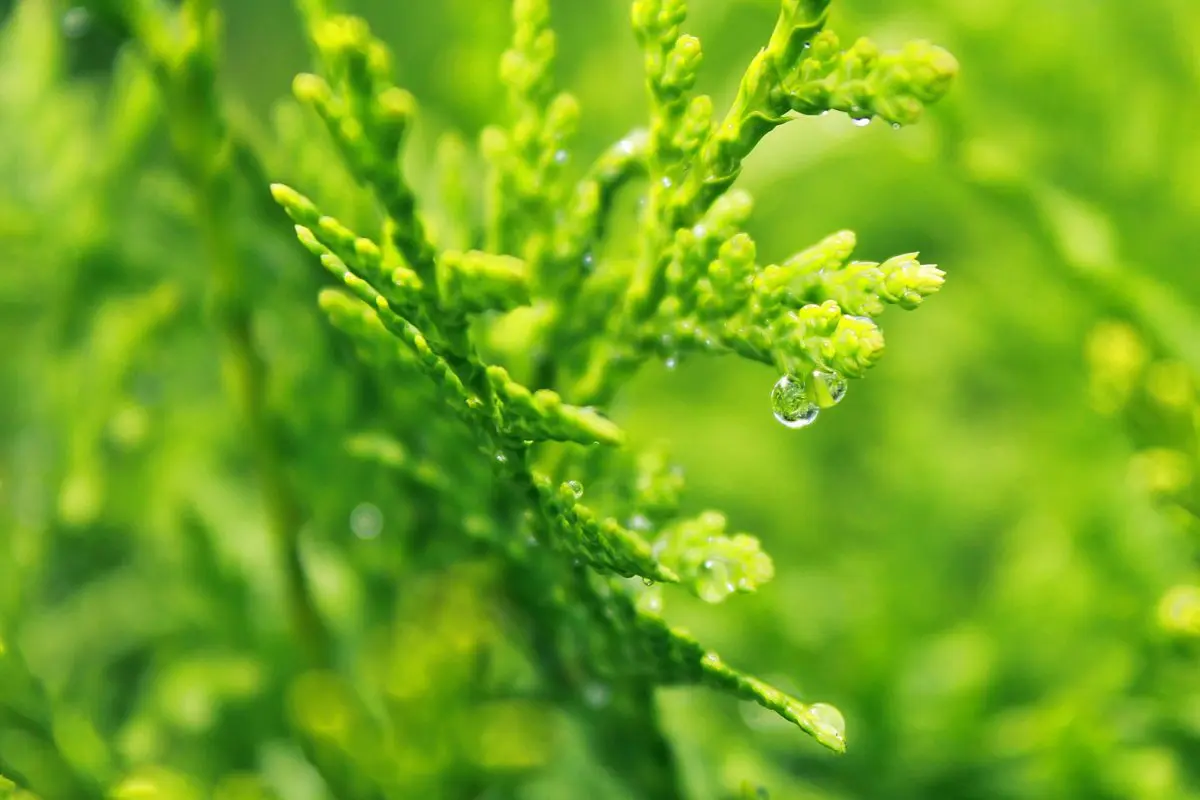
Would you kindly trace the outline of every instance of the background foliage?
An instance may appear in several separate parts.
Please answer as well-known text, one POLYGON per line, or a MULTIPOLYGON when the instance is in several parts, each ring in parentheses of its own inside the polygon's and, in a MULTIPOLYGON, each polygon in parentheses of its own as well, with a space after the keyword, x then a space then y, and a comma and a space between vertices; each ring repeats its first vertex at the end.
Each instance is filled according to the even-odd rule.
MULTIPOLYGON (((758 201, 750 232, 770 257, 844 227, 856 230, 866 259, 917 249, 948 271, 946 290, 920 314, 889 318, 889 357, 817 426, 790 432, 773 421, 767 396, 777 374, 739 361, 691 359, 645 370, 615 412, 634 440, 665 440, 689 479, 685 505, 724 508, 738 527, 756 531, 777 564, 774 583, 723 607, 678 603, 670 617, 796 695, 835 701, 849 720, 850 752, 834 757, 753 707, 691 689, 662 691, 658 699, 694 798, 730 797, 748 780, 779 798, 1200 798, 1200 664, 1160 597, 1194 578, 1196 537, 1186 512, 1156 496, 1186 494, 1197 447, 1189 430, 1200 246, 1200 64, 1190 32, 1200 29, 1200 8, 1182 0, 1103 4, 1082 0, 844 0, 835 5, 832 28, 892 46, 919 35, 951 49, 964 67, 956 91, 916 128, 856 127, 843 116, 801 120, 769 136, 741 177, 758 201), (1124 399, 1174 385, 1184 427, 1124 399), (1153 380, 1152 363, 1181 366, 1174 384, 1153 380), (1154 453, 1184 453, 1174 473, 1154 453)), ((125 33, 106 16, 33 0, 8 9, 0 65, 0 658, 0 765, 16 764, 46 799, 156 789, 167 797, 325 797, 320 780, 280 730, 370 717, 332 675, 293 676, 277 574, 238 417, 221 389, 219 352, 206 315, 203 244, 147 78, 112 56, 125 33)), ((504 646, 486 591, 487 564, 452 561, 413 575, 388 537, 415 511, 397 496, 376 441, 346 448, 345 410, 364 404, 352 355, 312 310, 317 278, 283 225, 254 237, 259 340, 274 372, 267 403, 295 430, 329 432, 321 441, 291 442, 310 515, 303 542, 325 617, 367 644, 356 672, 393 687, 404 722, 383 766, 373 742, 339 742, 360 756, 346 781, 394 768, 429 777, 449 797, 620 797, 568 718, 524 698, 473 706, 470 658, 504 646)), ((505 0, 362 1, 352 5, 395 50, 399 78, 424 109, 409 158, 415 176, 429 175, 434 134, 453 126, 472 139, 500 101, 495 66, 510 34, 505 0)), ((286 0, 228 3, 223 82, 244 128, 267 143, 266 166, 302 186, 329 179, 311 127, 280 99, 308 58, 299 23, 286 0)), ((596 154, 643 118, 640 68, 624 2, 555 2, 560 84, 578 93, 584 112, 580 153, 596 154)), ((706 42, 700 87, 725 103, 775 15, 775 1, 695 0, 690 28, 706 42)), ((239 220, 262 197, 234 198, 239 220)), ((379 400, 376 413, 407 413, 379 400)))

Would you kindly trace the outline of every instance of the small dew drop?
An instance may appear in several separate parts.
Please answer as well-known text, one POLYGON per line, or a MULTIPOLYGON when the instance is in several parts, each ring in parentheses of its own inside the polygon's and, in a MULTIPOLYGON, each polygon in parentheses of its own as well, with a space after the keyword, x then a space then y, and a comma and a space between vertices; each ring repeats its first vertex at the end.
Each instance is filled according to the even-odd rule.
POLYGON ((569 158, 569 154, 567 150, 563 149, 558 149, 554 155, 554 161, 558 164, 565 164, 569 158))
POLYGON ((627 526, 629 529, 640 532, 646 532, 652 529, 652 524, 647 516, 639 513, 632 516, 629 520, 627 526))
POLYGON ((858 127, 864 127, 870 124, 872 118, 868 117, 861 117, 852 119, 853 124, 858 127))
POLYGON ((584 492, 582 484, 578 481, 572 480, 566 483, 566 484, 573 494, 576 499, 580 499, 583 495, 584 492))
POLYGON ((708 559, 703 563, 701 574, 697 581, 696 588, 698 596, 704 601, 710 603, 720 603, 735 591, 735 587, 731 581, 728 563, 722 559, 708 559))
POLYGON ((650 587, 654 585, 654 580, 648 577, 643 577, 642 582, 644 586, 650 587))
POLYGON ((844 398, 848 389, 848 382, 840 373, 814 370, 812 374, 814 380, 819 386, 818 391, 828 396, 822 400, 831 405, 836 405, 844 398))
POLYGON ((350 527, 355 536, 361 539, 374 539, 381 533, 384 520, 382 512, 375 504, 364 502, 357 505, 351 512, 349 520, 350 527))
POLYGON ((87 8, 81 6, 77 6, 65 11, 61 21, 61 25, 64 36, 74 39, 79 38, 86 34, 92 23, 91 15, 87 8))
POLYGON ((586 705, 594 709, 598 709, 607 705, 611 696, 611 692, 608 686, 597 682, 593 682, 586 685, 583 690, 583 698, 586 705))
POLYGON ((498 452, 495 456, 495 460, 502 465, 507 463, 508 459, 507 455, 502 452, 498 452))
POLYGON ((836 707, 823 703, 818 703, 808 707, 807 714, 814 723, 814 727, 819 736, 823 738, 827 737, 844 743, 846 725, 844 717, 836 707))
POLYGON ((892 123, 892 125, 891 126, 893 130, 900 130, 901 126, 899 123, 892 123))
POLYGON ((622 139, 618 144, 618 149, 624 154, 629 155, 634 152, 634 145, 632 141, 628 139, 622 139))
POLYGON ((705 238, 708 233, 706 226, 701 223, 698 223, 693 226, 692 232, 694 237, 699 240, 705 238))
POLYGON ((796 429, 806 427, 816 421, 820 408, 808 396, 804 389, 803 383, 788 375, 784 375, 777 382, 771 392, 772 407, 775 418, 786 427, 796 429))
POLYGON ((590 271, 594 265, 594 254, 589 250, 584 253, 581 260, 582 264, 585 269, 590 271))
POLYGON ((666 358, 664 363, 666 368, 669 370, 674 370, 678 364, 678 360, 676 356, 670 356, 666 358))
POLYGON ((639 611, 651 614, 661 614, 663 604, 661 588, 656 586, 648 589, 640 593, 637 599, 636 604, 639 611))
POLYGON ((670 177, 665 176, 661 179, 661 183, 664 188, 671 188, 673 184, 670 177))
POLYGON ((721 660, 718 654, 714 652, 707 652, 702 660, 702 663, 708 666, 718 666, 721 664, 721 660))

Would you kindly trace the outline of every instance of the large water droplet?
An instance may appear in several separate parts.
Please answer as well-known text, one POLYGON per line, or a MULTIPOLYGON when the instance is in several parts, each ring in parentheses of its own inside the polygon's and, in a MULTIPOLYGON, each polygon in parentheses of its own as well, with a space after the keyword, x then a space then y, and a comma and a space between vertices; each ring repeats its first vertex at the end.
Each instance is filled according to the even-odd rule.
POLYGON ((583 495, 584 490, 582 484, 578 481, 572 480, 566 482, 566 484, 573 494, 576 499, 580 499, 583 495))
POLYGON ((814 370, 812 374, 815 386, 816 399, 819 405, 826 407, 838 404, 844 397, 848 389, 848 382, 840 373, 814 370))
POLYGON ((846 725, 844 717, 836 707, 823 703, 817 703, 807 708, 807 714, 813 723, 815 731, 821 739, 831 739, 844 744, 846 725))
POLYGON ((775 418, 789 428, 803 428, 813 423, 818 416, 819 408, 807 395, 803 383, 789 375, 784 375, 777 382, 771 392, 772 407, 775 418))
POLYGON ((357 505, 351 512, 349 521, 352 532, 360 539, 374 539, 381 533, 384 520, 382 511, 375 504, 364 502, 357 505))

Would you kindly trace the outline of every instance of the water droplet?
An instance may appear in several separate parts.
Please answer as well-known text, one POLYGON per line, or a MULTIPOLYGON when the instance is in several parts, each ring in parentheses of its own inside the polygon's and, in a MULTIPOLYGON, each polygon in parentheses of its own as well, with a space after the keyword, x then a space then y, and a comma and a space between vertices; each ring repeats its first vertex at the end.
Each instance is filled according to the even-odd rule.
POLYGON ((892 123, 892 125, 891 126, 893 130, 900 130, 901 126, 899 123, 892 123))
POLYGON ((554 161, 558 164, 563 164, 567 162, 569 158, 569 154, 567 150, 563 149, 558 149, 554 155, 554 161))
POLYGON ((636 604, 639 611, 651 614, 660 614, 662 610, 662 596, 661 587, 655 586, 640 593, 637 599, 636 604))
POLYGON ((729 564, 723 559, 708 559, 702 565, 701 574, 697 577, 696 589, 698 596, 707 603, 717 603, 722 601, 736 590, 730 579, 729 564))
POLYGON ((671 188, 673 184, 671 178, 667 176, 662 176, 661 183, 664 188, 671 188))
POLYGON ((643 577, 642 581, 644 586, 650 587, 654 585, 654 579, 647 577, 643 577))
POLYGON ((777 382, 771 392, 772 407, 775 418, 789 428, 803 428, 813 423, 818 416, 819 408, 808 396, 804 389, 803 383, 788 375, 784 375, 777 382))
POLYGON ((871 117, 861 117, 857 118, 853 118, 852 122, 855 126, 862 127, 869 125, 871 121, 871 117))
POLYGON ((92 21, 91 15, 87 8, 80 6, 70 8, 64 14, 61 21, 62 33, 68 38, 79 38, 87 33, 92 21))
POLYGON ((607 705, 611 697, 611 691, 607 685, 597 682, 591 682, 586 685, 583 690, 583 698, 586 705, 595 709, 601 708, 607 705))
POLYGON ((629 155, 634 152, 634 144, 629 138, 623 139, 618 143, 618 149, 624 154, 629 155))
POLYGON ((382 512, 375 504, 364 502, 357 505, 351 512, 349 520, 350 527, 355 536, 361 539, 374 539, 381 533, 384 520, 382 512))
POLYGON ((633 515, 629 520, 627 526, 629 529, 640 532, 646 532, 652 530, 652 523, 646 515, 639 513, 633 515))
POLYGON ((699 240, 704 239, 707 235, 708 231, 705 225, 701 223, 697 223, 692 230, 694 237, 699 240))
POLYGON ((594 255, 590 250, 583 253, 581 261, 585 270, 591 270, 594 265, 594 255))
POLYGON ((573 494, 576 499, 580 499, 583 495, 584 492, 582 484, 578 481, 572 480, 566 482, 566 484, 573 494))
POLYGON ((721 664, 721 660, 718 654, 714 652, 707 652, 702 660, 702 663, 709 666, 718 666, 721 664))
POLYGON ((844 743, 846 723, 843 715, 836 707, 823 703, 818 703, 808 707, 807 716, 812 720, 815 731, 821 739, 829 738, 844 743))
POLYGON ((816 387, 819 404, 823 406, 839 404, 844 397, 848 389, 848 382, 840 373, 814 370, 812 374, 816 387))
POLYGON ((669 370, 673 370, 678 366, 678 361, 677 357, 672 355, 672 356, 667 357, 664 363, 666 368, 669 370))
POLYGON ((498 452, 495 456, 495 459, 499 464, 503 464, 507 463, 508 459, 507 455, 502 452, 498 452))

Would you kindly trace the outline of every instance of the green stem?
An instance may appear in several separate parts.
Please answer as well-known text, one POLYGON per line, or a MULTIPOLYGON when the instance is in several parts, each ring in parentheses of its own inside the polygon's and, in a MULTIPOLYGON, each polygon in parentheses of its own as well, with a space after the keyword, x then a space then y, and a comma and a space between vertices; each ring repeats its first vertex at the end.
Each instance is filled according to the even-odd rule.
POLYGON ((193 186, 206 254, 209 262, 213 309, 224 348, 222 361, 229 388, 244 418, 260 481, 271 535, 284 575, 287 604, 294 632, 311 664, 326 664, 329 658, 329 636, 315 606, 299 553, 300 505, 284 471, 279 434, 266 406, 267 367, 253 340, 251 299, 248 295, 234 237, 232 159, 238 152, 216 100, 215 63, 217 26, 210 0, 192 0, 179 11, 183 22, 199 39, 176 41, 164 12, 146 0, 112 0, 112 8, 124 18, 151 68, 165 102, 172 143, 182 167, 193 186))
POLYGON ((329 637, 317 610, 299 552, 299 530, 303 519, 299 503, 284 471, 281 443, 265 403, 267 367, 253 339, 250 305, 231 232, 233 227, 221 177, 213 176, 199 182, 196 188, 199 213, 210 264, 214 312, 224 345, 222 360, 228 387, 244 418, 261 484, 271 537, 284 572, 285 590, 292 627, 309 660, 316 665, 328 661, 329 637))

